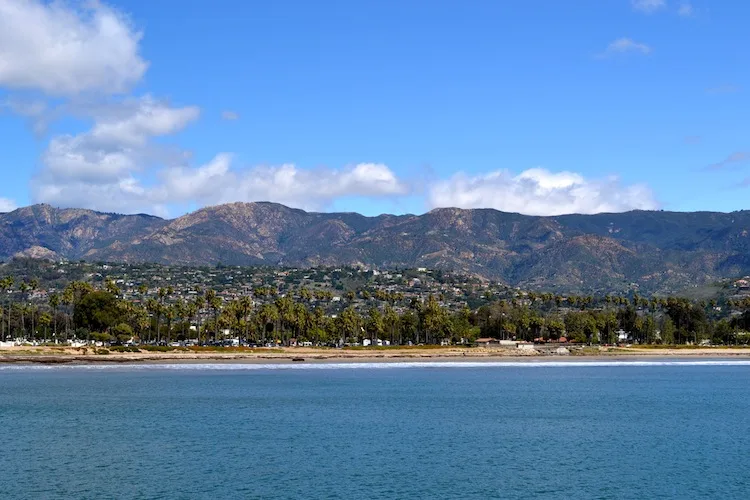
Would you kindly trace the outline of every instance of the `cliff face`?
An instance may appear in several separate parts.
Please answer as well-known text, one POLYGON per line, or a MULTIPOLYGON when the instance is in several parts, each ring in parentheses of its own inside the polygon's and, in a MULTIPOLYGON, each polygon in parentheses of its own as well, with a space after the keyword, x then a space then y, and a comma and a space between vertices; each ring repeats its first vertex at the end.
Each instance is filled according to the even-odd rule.
POLYGON ((358 264, 383 267, 429 267, 461 270, 520 286, 577 291, 616 290, 637 282, 645 290, 671 290, 750 272, 750 212, 714 213, 631 212, 619 214, 573 215, 554 217, 534 217, 488 210, 437 209, 423 215, 365 217, 354 213, 310 213, 271 203, 236 203, 202 209, 171 221, 143 215, 127 216, 37 205, 0 215, 0 259, 18 254, 75 259, 150 262, 169 264, 288 265, 297 266, 358 264))

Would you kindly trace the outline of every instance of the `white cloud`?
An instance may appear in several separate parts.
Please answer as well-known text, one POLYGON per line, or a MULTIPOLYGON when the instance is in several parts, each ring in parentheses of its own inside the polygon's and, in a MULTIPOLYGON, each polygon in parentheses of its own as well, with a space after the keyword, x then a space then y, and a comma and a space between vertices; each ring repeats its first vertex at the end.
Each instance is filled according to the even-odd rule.
POLYGON ((238 120, 240 116, 237 112, 227 110, 227 111, 222 111, 221 116, 223 120, 233 121, 238 120))
POLYGON ((131 176, 125 176, 120 179, 105 183, 95 183, 73 179, 63 183, 38 183, 34 185, 32 193, 36 202, 45 202, 59 207, 78 208, 86 208, 105 212, 128 213, 147 213, 164 217, 169 215, 167 207, 152 199, 150 191, 144 187, 138 180, 131 176))
POLYGON ((659 207, 651 190, 645 185, 623 186, 616 177, 590 180, 576 173, 568 172, 553 173, 545 169, 533 168, 514 176, 505 170, 472 177, 460 172, 448 180, 436 182, 429 188, 429 207, 492 208, 508 212, 516 212, 531 215, 556 215, 578 213, 620 212, 635 209, 655 209, 659 207))
POLYGON ((0 213, 5 213, 10 212, 16 209, 17 207, 16 203, 14 201, 7 198, 1 198, 0 196, 0 213))
POLYGON ((132 150, 126 150, 115 148, 100 148, 91 143, 90 134, 83 134, 78 136, 64 135, 53 138, 42 156, 42 161, 44 165, 41 175, 47 182, 58 183, 67 179, 82 180, 93 182, 97 180, 106 181, 112 180, 130 172, 138 167, 136 156, 132 150))
POLYGON ((238 201, 273 201, 295 207, 313 210, 323 209, 335 199, 344 196, 384 196, 405 195, 409 190, 408 186, 396 177, 392 170, 383 164, 363 163, 338 169, 331 168, 303 169, 291 164, 276 166, 262 166, 246 169, 231 169, 231 155, 221 154, 205 165, 198 168, 177 167, 164 170, 160 175, 162 183, 155 191, 164 193, 159 198, 171 202, 193 202, 201 204, 213 204, 238 201))
POLYGON ((166 213, 167 207, 187 203, 204 205, 238 201, 275 201, 306 209, 322 209, 340 196, 384 196, 405 194, 409 188, 384 164, 363 163, 343 168, 300 169, 294 165, 266 166, 243 169, 233 167, 231 154, 219 154, 210 162, 199 167, 188 167, 189 153, 168 149, 154 138, 176 134, 199 116, 197 107, 174 107, 147 96, 141 98, 85 106, 76 110, 93 119, 92 129, 77 135, 66 134, 53 137, 42 157, 42 167, 31 183, 33 199, 61 206, 90 208, 108 211, 166 213))
POLYGON ((632 39, 623 37, 616 40, 610 43, 604 52, 599 57, 609 57, 617 54, 632 53, 648 54, 652 51, 651 47, 643 43, 636 42, 632 39))
POLYGON ((307 210, 322 210, 340 196, 392 196, 405 194, 410 190, 386 165, 365 163, 338 169, 324 168, 309 170, 299 168, 294 165, 266 166, 243 169, 232 168, 232 155, 219 153, 211 162, 199 167, 178 166, 161 168, 155 171, 156 182, 147 185, 133 173, 122 172, 118 177, 112 177, 105 181, 88 177, 72 178, 63 183, 41 183, 36 186, 35 198, 61 206, 83 207, 115 212, 148 212, 165 216, 168 206, 189 203, 203 206, 238 201, 272 201, 307 210))
POLYGON ((631 0, 631 4, 634 10, 645 13, 649 14, 657 11, 665 7, 666 7, 666 0, 631 0))
POLYGON ((200 111, 195 107, 173 107, 149 96, 130 98, 123 101, 90 106, 85 111, 94 122, 91 129, 77 135, 65 134, 53 137, 42 156, 42 167, 32 180, 32 199, 62 206, 91 208, 110 211, 166 213, 165 208, 152 195, 151 191, 143 187, 138 175, 147 175, 157 166, 165 163, 172 164, 186 161, 186 153, 154 142, 155 138, 173 134, 181 130, 198 117, 200 111))
POLYGON ((96 124, 90 133, 91 138, 95 143, 125 145, 132 147, 141 147, 152 137, 170 135, 182 129, 189 123, 198 118, 200 112, 198 108, 194 106, 179 108, 174 108, 165 103, 154 100, 150 95, 139 99, 131 99, 122 104, 115 107, 116 112, 112 115, 99 117, 96 124))
POLYGON ((152 143, 153 138, 172 134, 182 129, 199 116, 199 110, 194 106, 175 108, 146 96, 139 99, 129 99, 120 103, 114 103, 89 110, 93 115, 94 124, 91 130, 77 135, 64 134, 52 138, 42 157, 43 168, 35 180, 35 184, 58 184, 70 181, 83 181, 91 183, 107 183, 119 180, 141 170, 162 158, 165 153, 163 148, 152 143))
POLYGON ((121 13, 96 1, 70 3, 62 1, 45 2, 40 0, 0 0, 0 85, 10 88, 39 90, 50 95, 66 96, 86 92, 92 92, 108 94, 125 92, 141 79, 148 66, 138 53, 141 32, 135 30, 121 13))
POLYGON ((692 17, 694 14, 694 9, 692 5, 688 2, 683 2, 678 9, 678 15, 682 16, 683 17, 692 17))

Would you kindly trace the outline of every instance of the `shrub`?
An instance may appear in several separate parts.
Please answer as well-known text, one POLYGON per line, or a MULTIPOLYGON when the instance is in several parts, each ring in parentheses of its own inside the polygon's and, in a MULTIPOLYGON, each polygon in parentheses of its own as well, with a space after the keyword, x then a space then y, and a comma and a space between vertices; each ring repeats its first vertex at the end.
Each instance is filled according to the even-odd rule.
POLYGON ((140 347, 144 350, 150 352, 171 352, 176 350, 178 348, 171 346, 153 346, 148 345, 140 347))
POLYGON ((111 351, 123 353, 128 352, 132 352, 136 353, 140 352, 139 348, 138 348, 134 346, 114 346, 110 347, 111 351))

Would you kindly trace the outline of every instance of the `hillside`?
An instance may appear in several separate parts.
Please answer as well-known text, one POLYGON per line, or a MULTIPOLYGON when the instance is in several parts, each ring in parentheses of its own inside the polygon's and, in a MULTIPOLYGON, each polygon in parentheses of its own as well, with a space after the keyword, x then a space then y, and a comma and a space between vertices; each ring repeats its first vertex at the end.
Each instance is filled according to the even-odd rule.
POLYGON ((421 267, 457 269, 527 288, 568 291, 620 291, 636 284, 644 291, 673 292, 726 277, 750 274, 750 211, 727 213, 687 213, 638 211, 615 214, 534 217, 488 210, 437 209, 420 216, 411 215, 367 217, 352 213, 311 213, 271 203, 238 203, 206 208, 170 221, 144 215, 120 215, 36 205, 0 215, 0 260, 20 255, 35 257, 198 265, 207 264, 313 266, 358 265, 384 267, 421 267))

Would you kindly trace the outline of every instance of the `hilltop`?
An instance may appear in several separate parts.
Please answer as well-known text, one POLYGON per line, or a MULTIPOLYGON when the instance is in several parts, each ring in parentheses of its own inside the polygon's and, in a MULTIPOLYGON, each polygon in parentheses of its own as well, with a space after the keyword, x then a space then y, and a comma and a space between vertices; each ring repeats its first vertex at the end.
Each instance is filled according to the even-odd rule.
POLYGON ((608 214, 536 217, 484 209, 467 210, 452 208, 437 209, 422 215, 383 215, 371 218, 354 213, 311 213, 270 202, 228 204, 205 208, 170 221, 149 215, 118 215, 78 209, 59 209, 46 205, 34 205, 0 215, 0 259, 6 260, 18 255, 39 258, 123 262, 150 262, 169 265, 322 266, 348 265, 381 268, 405 268, 424 267, 459 271, 525 288, 566 291, 613 292, 635 288, 645 292, 673 293, 726 278, 750 274, 750 210, 730 213, 642 211, 608 214))

